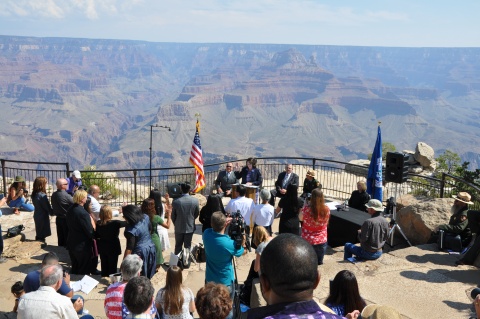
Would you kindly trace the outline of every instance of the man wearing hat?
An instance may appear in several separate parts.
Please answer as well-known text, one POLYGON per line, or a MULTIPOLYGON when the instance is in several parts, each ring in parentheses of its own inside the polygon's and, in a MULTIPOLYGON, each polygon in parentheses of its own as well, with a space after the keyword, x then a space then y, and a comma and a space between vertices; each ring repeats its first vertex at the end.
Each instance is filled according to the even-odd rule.
POLYGON ((449 223, 437 226, 434 231, 434 238, 441 229, 445 234, 460 235, 463 247, 466 247, 469 243, 472 237, 470 228, 468 224, 468 217, 467 213, 469 204, 473 204, 470 194, 466 192, 460 192, 456 195, 452 196, 455 200, 453 205, 451 209, 452 215, 450 218, 449 223))
POLYGON ((301 196, 303 198, 307 198, 309 193, 310 195, 314 188, 321 188, 322 186, 319 181, 315 179, 316 175, 316 172, 312 169, 307 171, 306 177, 304 180, 303 185, 303 192, 301 196))
POLYGON ((75 192, 82 184, 81 177, 81 173, 77 170, 73 171, 73 172, 71 177, 67 178, 66 179, 68 183, 67 191, 68 195, 69 193, 72 197, 75 192))
POLYGON ((361 259, 374 260, 379 258, 382 254, 382 249, 388 237, 389 225, 385 218, 381 214, 384 209, 382 204, 379 200, 371 199, 365 206, 367 207, 367 211, 372 217, 368 219, 363 223, 360 232, 359 230, 360 247, 352 243, 346 243, 344 247, 344 260, 346 260, 354 255, 361 259))

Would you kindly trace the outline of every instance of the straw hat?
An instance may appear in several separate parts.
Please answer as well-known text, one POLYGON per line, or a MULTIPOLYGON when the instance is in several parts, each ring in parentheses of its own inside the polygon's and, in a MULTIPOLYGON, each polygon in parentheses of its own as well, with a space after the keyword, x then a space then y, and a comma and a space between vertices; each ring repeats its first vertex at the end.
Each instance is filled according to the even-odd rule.
POLYGON ((316 173, 315 170, 308 170, 306 174, 306 175, 314 178, 316 177, 316 173))
POLYGON ((365 307, 361 313, 362 318, 365 319, 402 319, 402 317, 400 313, 395 309, 389 306, 382 305, 370 304, 365 307))
POLYGON ((16 176, 15 178, 15 182, 25 182, 25 179, 21 176, 16 176))
POLYGON ((454 199, 470 205, 474 204, 475 203, 471 202, 471 195, 469 193, 465 192, 460 192, 456 195, 451 196, 454 198, 454 199))

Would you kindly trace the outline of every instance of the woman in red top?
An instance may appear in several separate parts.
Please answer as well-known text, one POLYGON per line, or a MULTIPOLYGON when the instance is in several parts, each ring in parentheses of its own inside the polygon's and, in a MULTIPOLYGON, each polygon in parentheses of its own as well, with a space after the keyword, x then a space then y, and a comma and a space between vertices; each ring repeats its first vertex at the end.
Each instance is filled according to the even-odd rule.
POLYGON ((327 243, 327 228, 330 215, 330 209, 325 205, 325 201, 323 193, 318 187, 312 191, 310 203, 304 206, 299 216, 299 220, 303 221, 302 230, 302 237, 312 245, 317 255, 318 265, 323 264, 323 259, 325 254, 327 243))

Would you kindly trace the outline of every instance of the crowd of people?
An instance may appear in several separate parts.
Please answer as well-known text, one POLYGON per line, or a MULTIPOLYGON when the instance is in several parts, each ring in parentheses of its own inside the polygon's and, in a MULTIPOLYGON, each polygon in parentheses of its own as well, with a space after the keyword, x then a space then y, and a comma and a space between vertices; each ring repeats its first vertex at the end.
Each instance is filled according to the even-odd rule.
MULTIPOLYGON (((47 237, 51 236, 50 216, 56 216, 58 245, 66 248, 70 257, 72 274, 85 274, 107 276, 117 273, 118 258, 122 253, 120 243, 120 231, 123 227, 126 244, 120 268, 121 279, 107 287, 104 305, 107 318, 192 318, 195 310, 201 318, 234 318, 235 277, 233 259, 246 254, 248 245, 255 249, 255 257, 241 294, 241 301, 253 307, 246 313, 246 318, 293 318, 304 316, 315 318, 387 318, 376 315, 387 312, 390 318, 401 318, 397 311, 387 306, 367 306, 361 295, 355 275, 347 270, 340 271, 331 282, 329 293, 324 305, 320 306, 313 299, 313 290, 319 285, 320 277, 318 265, 322 266, 328 242, 327 229, 331 212, 325 201, 325 196, 313 170, 308 170, 304 181, 303 192, 299 193, 299 178, 289 163, 277 178, 274 190, 258 189, 259 204, 247 194, 247 186, 261 186, 263 178, 254 158, 249 158, 242 169, 235 171, 232 163, 228 163, 225 170, 219 173, 215 183, 217 193, 208 196, 206 205, 200 211, 198 199, 190 195, 191 185, 186 182, 180 185, 182 195, 170 202, 169 195, 165 194, 166 203, 162 204, 160 193, 156 189, 139 205, 125 205, 120 209, 124 220, 114 219, 112 207, 99 204, 100 188, 96 185, 82 185, 81 172, 75 171, 70 178, 56 180, 56 190, 49 201, 47 194, 47 178, 38 176, 33 183, 30 205, 25 197, 28 192, 23 177, 17 176, 10 188, 8 197, 1 200, 13 208, 16 214, 19 210, 34 211, 35 239, 45 246, 47 237), (169 248, 168 230, 173 224, 175 239, 174 254, 179 255, 186 249, 188 259, 198 216, 202 226, 202 236, 206 257, 205 286, 199 290, 196 298, 190 288, 184 286, 181 265, 166 265, 162 252, 169 248), (245 222, 245 235, 238 240, 227 233, 237 212, 245 222), (156 294, 150 280, 162 265, 166 270, 166 284, 156 294), (256 285, 260 287, 265 304, 250 305, 249 300, 256 285), (279 218, 279 233, 273 238, 273 218, 279 218), (232 197, 224 208, 221 197, 232 197)), ((58 264, 58 257, 53 253, 46 253, 39 269, 27 275, 24 282, 15 283, 11 290, 16 299, 14 311, 18 311, 20 318, 35 318, 35 312, 42 307, 54 318, 90 317, 81 297, 74 295, 70 285, 70 277, 58 264)), ((350 206, 366 212, 372 216, 364 222, 358 233, 359 244, 345 243, 344 260, 352 258, 372 260, 380 257, 389 232, 388 222, 381 214, 384 210, 382 203, 368 196, 364 182, 360 180, 349 201, 350 206)), ((469 193, 462 192, 456 195, 450 224, 438 226, 432 237, 441 231, 459 236, 462 246, 474 243, 456 264, 472 263, 480 251, 480 240, 473 238, 471 228, 476 233, 480 227, 478 212, 467 210, 471 202, 469 193)))

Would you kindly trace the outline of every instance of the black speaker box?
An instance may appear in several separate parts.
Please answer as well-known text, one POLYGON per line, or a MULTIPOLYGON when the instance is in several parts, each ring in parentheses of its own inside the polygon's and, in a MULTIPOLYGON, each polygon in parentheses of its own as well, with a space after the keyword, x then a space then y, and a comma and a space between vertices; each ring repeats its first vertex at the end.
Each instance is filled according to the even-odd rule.
POLYGON ((407 180, 408 171, 408 167, 405 162, 408 161, 408 155, 402 153, 396 152, 387 152, 386 162, 385 181, 387 182, 402 183, 407 180))

